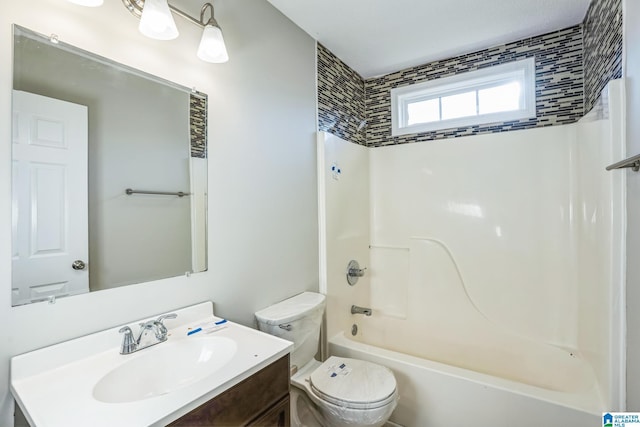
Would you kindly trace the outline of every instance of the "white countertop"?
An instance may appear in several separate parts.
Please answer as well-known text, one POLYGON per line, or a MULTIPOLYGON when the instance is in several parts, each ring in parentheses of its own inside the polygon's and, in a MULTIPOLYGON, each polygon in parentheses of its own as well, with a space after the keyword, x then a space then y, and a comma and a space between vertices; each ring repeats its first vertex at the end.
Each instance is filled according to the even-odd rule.
MULTIPOLYGON (((170 393, 132 402, 118 403, 107 403, 96 400, 93 396, 93 389, 97 382, 113 369, 136 357, 150 353, 167 343, 161 343, 129 355, 119 355, 121 336, 118 332, 121 326, 13 357, 11 361, 11 391, 32 426, 43 427, 91 427, 163 426, 185 414, 257 372, 290 352, 293 346, 290 342, 232 322, 226 322, 227 327, 210 333, 209 336, 226 337, 236 341, 237 351, 233 358, 224 368, 170 393)), ((164 321, 170 333, 167 342, 172 341, 176 344, 181 340, 202 339, 202 332, 187 336, 188 330, 204 322, 220 319, 213 316, 213 307, 211 301, 171 312, 179 314, 177 319, 164 321)), ((129 325, 136 331, 138 322, 133 322, 129 325)))

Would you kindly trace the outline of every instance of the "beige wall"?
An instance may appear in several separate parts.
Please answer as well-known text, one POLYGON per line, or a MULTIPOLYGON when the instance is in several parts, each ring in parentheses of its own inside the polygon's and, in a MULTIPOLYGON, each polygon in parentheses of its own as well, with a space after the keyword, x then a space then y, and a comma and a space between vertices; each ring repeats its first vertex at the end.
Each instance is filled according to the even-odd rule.
POLYGON ((216 3, 216 17, 223 28, 231 59, 226 65, 214 65, 201 62, 194 56, 201 30, 176 17, 181 36, 176 41, 160 42, 145 38, 137 32, 137 22, 119 2, 109 0, 99 9, 83 8, 61 0, 34 0, 28 4, 20 2, 0 2, 0 54, 4 64, 11 64, 11 24, 15 23, 44 34, 56 33, 63 41, 188 87, 194 87, 209 95, 209 272, 145 283, 59 300, 53 305, 42 303, 10 308, 10 157, 11 67, 0 67, 0 125, 5 141, 0 148, 0 279, 5 289, 0 294, 0 422, 3 427, 12 425, 13 402, 9 392, 9 359, 13 355, 175 308, 206 300, 212 300, 217 314, 250 325, 255 310, 304 290, 318 290, 315 148, 315 42, 264 1, 244 0, 216 3))

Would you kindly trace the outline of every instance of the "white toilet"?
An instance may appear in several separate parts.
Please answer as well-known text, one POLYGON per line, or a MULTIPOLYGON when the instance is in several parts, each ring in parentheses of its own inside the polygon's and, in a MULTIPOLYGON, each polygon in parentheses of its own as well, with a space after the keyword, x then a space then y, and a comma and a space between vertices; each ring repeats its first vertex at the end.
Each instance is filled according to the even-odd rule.
POLYGON ((353 427, 380 427, 387 421, 397 404, 398 394, 394 375, 388 368, 361 360, 331 356, 323 363, 313 359, 318 350, 320 330, 325 303, 325 295, 309 292, 305 292, 259 311, 255 314, 260 330, 293 342, 294 346, 291 356, 292 371, 298 370, 291 377, 292 390, 291 395, 291 416, 292 426, 353 427))

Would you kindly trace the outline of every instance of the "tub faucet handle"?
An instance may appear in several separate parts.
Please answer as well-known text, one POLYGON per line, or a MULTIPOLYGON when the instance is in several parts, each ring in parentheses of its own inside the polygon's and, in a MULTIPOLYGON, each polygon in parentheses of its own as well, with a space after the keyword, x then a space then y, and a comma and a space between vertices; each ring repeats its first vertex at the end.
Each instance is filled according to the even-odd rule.
POLYGON ((366 267, 361 269, 355 268, 353 268, 349 269, 349 275, 351 276, 360 277, 364 276, 365 273, 367 269, 366 267))
POLYGON ((367 269, 366 267, 361 269, 359 264, 356 260, 352 260, 348 263, 347 270, 347 275, 346 273, 347 282, 352 286, 356 284, 358 280, 358 278, 364 276, 367 269))

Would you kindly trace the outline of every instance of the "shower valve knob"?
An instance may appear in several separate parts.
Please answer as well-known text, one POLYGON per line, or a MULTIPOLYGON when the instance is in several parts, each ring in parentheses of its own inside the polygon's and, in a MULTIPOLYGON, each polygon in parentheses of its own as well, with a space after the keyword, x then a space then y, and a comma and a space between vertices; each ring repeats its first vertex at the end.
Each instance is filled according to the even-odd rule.
POLYGON ((360 277, 364 276, 366 269, 366 267, 362 269, 357 269, 355 268, 349 269, 349 273, 347 273, 351 276, 360 277))
POLYGON ((366 267, 361 269, 358 262, 352 259, 348 264, 347 269, 347 275, 346 273, 347 282, 352 286, 356 284, 358 280, 358 278, 364 276, 366 271, 366 267))

